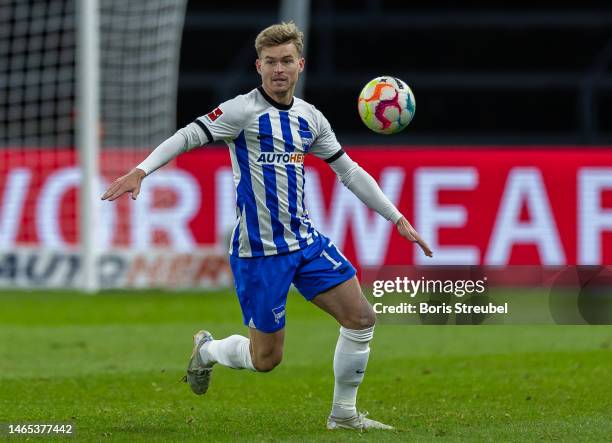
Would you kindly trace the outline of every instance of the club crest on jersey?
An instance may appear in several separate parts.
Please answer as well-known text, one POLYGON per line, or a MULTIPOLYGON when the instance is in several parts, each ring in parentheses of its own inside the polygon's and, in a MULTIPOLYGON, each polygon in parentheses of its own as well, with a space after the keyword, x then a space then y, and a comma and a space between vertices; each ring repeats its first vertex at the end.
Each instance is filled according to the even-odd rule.
POLYGON ((223 114, 223 112, 220 108, 219 106, 212 111, 207 114, 206 113, 206 117, 211 124, 213 122, 223 114))
POLYGON ((263 152, 258 156, 257 162, 261 164, 299 164, 304 162, 305 153, 283 153, 267 152, 263 152))
POLYGON ((307 152, 313 142, 313 136, 311 131, 298 130, 302 143, 302 147, 305 152, 307 152))

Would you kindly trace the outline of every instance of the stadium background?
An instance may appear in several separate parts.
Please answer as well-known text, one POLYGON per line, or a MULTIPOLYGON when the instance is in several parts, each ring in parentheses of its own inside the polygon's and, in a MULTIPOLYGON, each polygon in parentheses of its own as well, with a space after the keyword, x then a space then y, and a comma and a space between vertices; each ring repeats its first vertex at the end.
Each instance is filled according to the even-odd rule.
MULTIPOLYGON (((433 264, 600 264, 612 261, 611 164, 612 124, 607 117, 612 106, 610 11, 604 3, 590 2, 559 9, 473 2, 459 10, 442 3, 434 11, 424 3, 371 0, 348 4, 330 1, 310 1, 304 97, 322 110, 331 122, 341 143, 376 179, 437 252, 433 264), (370 78, 387 73, 403 79, 416 91, 417 115, 407 130, 391 137, 374 134, 361 125, 356 110, 356 94, 370 78)), ((187 2, 182 31, 180 6, 169 38, 130 32, 131 21, 152 13, 136 3, 124 8, 119 2, 107 2, 102 17, 102 111, 99 123, 103 184, 126 172, 165 137, 222 102, 257 85, 252 41, 260 28, 278 19, 279 3, 256 4, 238 1, 222 5, 206 2, 187 2), (151 38, 153 47, 173 38, 180 50, 176 91, 171 76, 154 65, 172 66, 178 53, 129 70, 133 49, 129 39, 151 38), (140 90, 160 88, 151 78, 159 75, 166 94, 143 99, 140 90), (112 106, 118 95, 127 95, 136 90, 121 106, 112 106), (149 111, 169 102, 160 117, 149 111)), ((228 235, 234 225, 234 192, 225 147, 214 146, 192 151, 149 178, 139 201, 102 204, 95 234, 101 257, 99 282, 102 287, 151 286, 202 287, 228 284, 227 268, 223 268, 228 235)), ((16 255, 4 256, 3 286, 77 286, 79 214, 77 206, 78 173, 76 169, 76 103, 68 104, 66 134, 33 137, 24 129, 20 139, 14 125, 35 113, 27 99, 32 88, 23 87, 22 116, 13 103, 12 72, 6 72, 4 90, 2 151, 4 158, 0 179, 3 202, 1 245, 16 255), (28 192, 15 192, 20 185, 28 192)), ((401 242, 392 226, 370 211, 337 182, 324 163, 308 157, 307 206, 317 227, 332 238, 358 266, 422 263, 414 248, 401 242)), ((6 35, 4 56, 16 58, 19 50, 5 50, 16 42, 6 35)), ((73 15, 68 1, 58 1, 73 15)), ((70 78, 73 93, 78 79, 70 78)), ((10 22, 15 32, 21 23, 10 22)))
MULTIPOLYGON (((98 284, 104 290, 94 298, 64 288, 79 288, 79 173, 76 130, 75 15, 73 0, 17 0, 0 4, 0 9, 21 7, 19 15, 0 13, 0 288, 0 422, 73 422, 84 440, 187 441, 338 440, 322 431, 332 387, 331 356, 338 329, 333 321, 290 294, 285 362, 267 377, 217 368, 213 387, 204 402, 175 381, 184 373, 190 335, 204 325, 219 336, 239 332, 239 315, 227 262, 227 236, 235 213, 227 149, 218 145, 189 152, 146 179, 140 199, 101 204, 95 235, 100 256, 98 284), (42 72, 63 67, 74 73, 50 78, 62 94, 46 99, 42 80, 27 74, 20 56, 41 53, 30 63, 42 72), (49 13, 66 18, 66 33, 41 32, 28 12, 49 13), (20 44, 19 35, 32 31, 50 47, 20 44), (56 126, 43 125, 51 102, 56 126)), ((431 263, 502 265, 581 264, 606 265, 612 261, 612 61, 612 9, 606 1, 556 2, 437 2, 377 0, 352 1, 311 0, 304 97, 327 115, 341 143, 375 178, 437 252, 431 263), (355 96, 368 80, 383 73, 397 76, 412 86, 417 102, 415 119, 401 135, 381 136, 368 131, 358 119, 355 96)), ((360 405, 400 429, 388 436, 363 435, 364 441, 393 440, 581 440, 603 441, 611 435, 610 326, 494 326, 452 327, 379 325, 360 405)), ((278 20, 280 2, 186 2, 184 19, 178 2, 100 0, 107 52, 102 54, 102 115, 99 124, 101 187, 133 166, 161 140, 221 102, 258 85, 253 40, 261 28, 278 20), (162 57, 144 56, 130 45, 137 40, 150 48, 166 47, 162 57), (181 40, 178 61, 168 48, 181 40), (176 90, 169 67, 177 61, 176 90)), ((316 226, 334 240, 358 267, 423 263, 415 248, 398 238, 391 224, 371 212, 346 191, 323 162, 307 158, 307 205, 316 226)))

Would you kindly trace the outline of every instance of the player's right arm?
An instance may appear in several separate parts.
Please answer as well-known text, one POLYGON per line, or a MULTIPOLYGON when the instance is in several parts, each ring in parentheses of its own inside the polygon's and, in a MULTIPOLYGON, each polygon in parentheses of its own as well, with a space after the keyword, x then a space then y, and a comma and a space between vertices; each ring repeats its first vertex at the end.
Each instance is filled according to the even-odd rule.
POLYGON ((202 144, 193 122, 177 132, 154 149, 145 160, 126 174, 116 179, 102 196, 102 200, 107 200, 112 201, 126 193, 131 193, 132 199, 135 200, 140 192, 142 181, 147 175, 158 169, 182 153, 202 144))
POLYGON ((182 153, 186 152, 196 147, 202 146, 217 141, 236 137, 242 129, 247 107, 245 96, 239 96, 233 99, 223 103, 218 107, 204 116, 198 117, 195 121, 180 129, 172 136, 163 142, 149 154, 147 158, 127 174, 115 180, 103 195, 102 200, 112 201, 126 193, 131 193, 132 199, 136 199, 140 191, 142 182, 145 177, 166 164, 182 153))

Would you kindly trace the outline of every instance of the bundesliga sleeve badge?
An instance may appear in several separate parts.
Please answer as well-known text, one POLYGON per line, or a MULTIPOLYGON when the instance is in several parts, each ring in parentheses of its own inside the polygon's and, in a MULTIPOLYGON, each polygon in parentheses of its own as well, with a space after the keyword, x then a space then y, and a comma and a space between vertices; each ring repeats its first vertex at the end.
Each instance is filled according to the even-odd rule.
POLYGON ((208 123, 212 123, 220 117, 223 113, 223 112, 219 106, 212 111, 207 114, 206 115, 206 119, 210 122, 208 123))

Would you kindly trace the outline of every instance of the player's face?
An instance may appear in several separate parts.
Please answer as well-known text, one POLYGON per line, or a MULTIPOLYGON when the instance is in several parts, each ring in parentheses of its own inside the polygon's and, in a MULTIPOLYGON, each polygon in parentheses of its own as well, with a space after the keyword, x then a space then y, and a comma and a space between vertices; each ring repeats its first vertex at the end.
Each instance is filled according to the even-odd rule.
POLYGON ((276 46, 266 47, 261 50, 260 56, 256 61, 257 72, 261 75, 264 88, 268 94, 278 97, 292 97, 300 72, 304 70, 304 58, 299 55, 297 49, 293 43, 287 43, 276 46))

